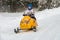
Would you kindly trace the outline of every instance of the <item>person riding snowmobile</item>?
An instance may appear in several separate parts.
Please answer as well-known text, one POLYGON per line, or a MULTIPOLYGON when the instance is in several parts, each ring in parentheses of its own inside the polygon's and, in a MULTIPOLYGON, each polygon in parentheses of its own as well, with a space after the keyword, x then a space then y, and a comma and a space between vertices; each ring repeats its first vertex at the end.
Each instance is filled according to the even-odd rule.
POLYGON ((24 12, 23 16, 29 16, 34 19, 36 20, 36 19, 34 15, 35 11, 34 13, 33 7, 31 2, 29 5, 28 3, 28 9, 24 12))
POLYGON ((19 25, 20 28, 14 29, 14 32, 17 33, 22 32, 18 30, 23 30, 27 31, 32 30, 35 32, 37 31, 37 25, 38 27, 36 20, 35 15, 34 17, 34 12, 32 8, 32 4, 28 4, 28 10, 25 11, 23 15, 24 16, 21 20, 20 23, 20 27, 19 25))

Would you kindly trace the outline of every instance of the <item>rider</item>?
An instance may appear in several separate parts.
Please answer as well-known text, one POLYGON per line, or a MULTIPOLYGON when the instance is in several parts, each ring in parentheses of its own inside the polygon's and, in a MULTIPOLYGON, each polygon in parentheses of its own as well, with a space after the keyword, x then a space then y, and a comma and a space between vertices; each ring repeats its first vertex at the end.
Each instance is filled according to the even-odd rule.
POLYGON ((34 12, 33 8, 32 10, 33 6, 32 3, 28 4, 28 9, 24 12, 23 16, 27 15, 30 16, 30 17, 35 19, 36 21, 35 15, 34 17, 34 12))

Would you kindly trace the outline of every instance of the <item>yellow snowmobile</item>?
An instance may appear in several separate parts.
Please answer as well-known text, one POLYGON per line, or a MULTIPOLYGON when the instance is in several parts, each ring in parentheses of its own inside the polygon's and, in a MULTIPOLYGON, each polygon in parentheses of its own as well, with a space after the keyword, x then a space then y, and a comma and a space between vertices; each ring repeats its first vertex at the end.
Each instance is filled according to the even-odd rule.
POLYGON ((26 31, 33 30, 35 32, 36 32, 36 28, 37 24, 36 19, 32 18, 30 18, 32 17, 28 15, 24 15, 24 17, 22 19, 20 23, 20 27, 16 29, 14 29, 15 34, 16 33, 19 33, 21 29, 22 30, 28 30, 26 31))

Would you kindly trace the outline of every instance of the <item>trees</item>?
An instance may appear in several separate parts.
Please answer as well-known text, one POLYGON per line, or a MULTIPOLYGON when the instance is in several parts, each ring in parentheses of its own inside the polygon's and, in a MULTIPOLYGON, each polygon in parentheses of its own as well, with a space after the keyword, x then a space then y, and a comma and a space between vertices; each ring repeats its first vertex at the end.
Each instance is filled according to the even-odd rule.
POLYGON ((38 10, 43 10, 47 8, 49 9, 52 8, 60 6, 60 0, 0 0, 0 9, 6 11, 7 10, 8 11, 9 9, 10 12, 14 12, 18 11, 19 8, 19 12, 21 8, 27 8, 27 4, 30 3, 32 3, 34 8, 38 8, 38 10), (9 6, 9 7, 8 8, 8 6, 9 6))

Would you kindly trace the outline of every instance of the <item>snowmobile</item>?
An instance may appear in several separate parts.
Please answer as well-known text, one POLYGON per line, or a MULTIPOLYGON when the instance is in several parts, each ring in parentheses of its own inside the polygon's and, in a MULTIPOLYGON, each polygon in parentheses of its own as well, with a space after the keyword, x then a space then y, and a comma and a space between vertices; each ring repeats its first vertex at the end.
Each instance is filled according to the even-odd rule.
POLYGON ((31 17, 31 15, 25 15, 24 13, 22 20, 21 20, 19 28, 15 29, 14 30, 15 33, 18 33, 22 31, 20 30, 27 30, 25 31, 34 30, 32 31, 36 32, 36 28, 37 24, 36 19, 31 17))

